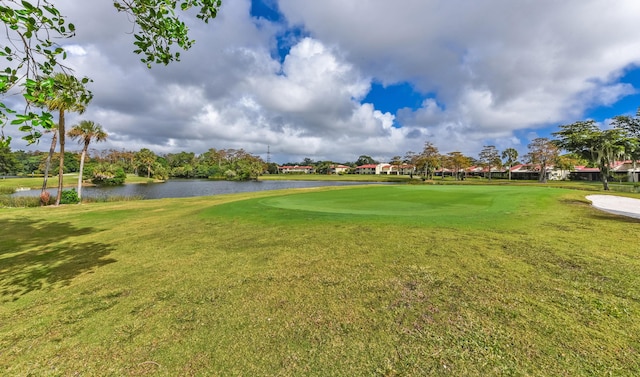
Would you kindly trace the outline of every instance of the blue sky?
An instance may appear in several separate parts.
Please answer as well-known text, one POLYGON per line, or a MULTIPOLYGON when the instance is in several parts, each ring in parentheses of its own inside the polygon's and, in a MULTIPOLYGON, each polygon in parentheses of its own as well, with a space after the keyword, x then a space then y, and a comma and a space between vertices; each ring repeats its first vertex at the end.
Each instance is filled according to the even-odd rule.
MULTIPOLYGON (((500 144, 503 148, 516 147, 522 154, 526 153, 526 144, 535 137, 553 137, 552 133, 557 130, 558 125, 585 119, 594 119, 606 127, 609 120, 616 115, 634 114, 640 105, 640 70, 637 59, 621 63, 616 69, 595 73, 608 78, 594 77, 584 77, 583 80, 590 81, 611 89, 608 94, 604 92, 600 98, 586 98, 575 111, 570 110, 560 119, 539 122, 529 125, 526 121, 521 125, 514 125, 509 138, 496 139, 479 137, 483 144, 500 144)), ((438 90, 428 91, 418 89, 419 84, 412 81, 411 77, 391 79, 383 76, 377 78, 375 70, 371 75, 370 87, 365 97, 358 100, 361 104, 370 103, 377 110, 394 115, 393 128, 400 129, 405 127, 404 117, 399 116, 399 113, 414 113, 419 112, 426 100, 431 100, 445 110, 447 105, 439 97, 438 90)), ((316 37, 313 33, 306 31, 304 25, 292 24, 282 12, 277 1, 251 0, 251 16, 257 19, 264 19, 279 25, 281 29, 276 37, 278 47, 271 52, 281 62, 285 60, 292 42, 306 37, 316 37)), ((473 151, 465 151, 468 155, 473 155, 473 151)), ((427 132, 425 139, 430 139, 427 132)), ((583 93, 577 92, 576 97, 583 93)), ((575 21, 580 22, 580 16, 575 21)), ((480 145, 476 142, 476 149, 480 145)))
MULTIPOLYGON (((206 25, 191 19, 186 20, 196 44, 178 63, 147 69, 132 52, 132 26, 126 17, 114 11, 111 4, 60 0, 59 7, 77 29, 77 36, 63 43, 68 52, 67 64, 79 74, 91 77, 94 99, 84 115, 68 114, 68 124, 87 118, 101 124, 109 134, 108 141, 95 148, 137 150, 146 147, 160 154, 187 151, 202 153, 211 148, 241 148, 265 158, 269 148, 272 162, 296 162, 306 158, 347 162, 366 154, 382 161, 409 151, 419 152, 427 140, 435 144, 443 154, 456 150, 475 158, 483 145, 494 145, 499 149, 516 148, 523 156, 531 139, 549 136, 559 125, 590 118, 605 124, 614 115, 633 114, 640 105, 640 30, 637 26, 640 2, 636 0, 617 0, 614 6, 600 0, 541 0, 530 2, 499 0, 403 0, 399 2, 347 0, 225 0, 217 18, 206 25)), ((5 133, 14 138, 13 149, 24 149, 19 131, 5 128, 5 133)))
MULTIPOLYGON (((437 100, 437 93, 426 93, 416 89, 415 85, 410 80, 387 83, 380 82, 373 76, 370 90, 360 103, 372 103, 378 110, 396 115, 402 109, 419 110, 425 100, 430 99, 437 100)), ((611 103, 597 101, 589 106, 585 106, 573 119, 567 119, 566 123, 586 119, 594 119, 605 127, 608 121, 614 116, 627 114, 634 115, 640 106, 640 69, 637 61, 625 67, 624 74, 614 82, 628 84, 632 89, 611 103)), ((300 39, 310 34, 301 32, 298 25, 291 27, 286 18, 280 11, 276 0, 251 0, 251 16, 260 19, 265 19, 283 26, 283 30, 277 38, 278 42, 278 50, 273 52, 280 61, 284 60, 289 51, 288 46, 292 37, 300 39)), ((553 138, 552 133, 556 131, 559 124, 566 124, 561 122, 550 122, 533 128, 525 127, 514 129, 514 136, 523 142, 535 136, 553 138)), ((402 128, 404 124, 397 118, 394 123, 394 128, 402 128)), ((519 148, 524 151, 522 144, 519 148)))
POLYGON ((628 95, 610 105, 600 106, 596 106, 587 110, 584 118, 593 119, 600 122, 603 122, 617 115, 635 115, 640 105, 640 78, 640 68, 630 68, 623 77, 620 78, 619 82, 624 83, 628 83, 637 89, 637 93, 628 95))

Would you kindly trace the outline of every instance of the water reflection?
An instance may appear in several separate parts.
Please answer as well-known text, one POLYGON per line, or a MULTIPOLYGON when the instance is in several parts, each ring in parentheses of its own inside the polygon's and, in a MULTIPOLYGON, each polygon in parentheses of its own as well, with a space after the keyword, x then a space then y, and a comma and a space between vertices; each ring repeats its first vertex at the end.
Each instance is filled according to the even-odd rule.
MULTIPOLYGON (((367 184, 373 182, 342 182, 320 181, 253 181, 243 182, 188 179, 172 179, 164 183, 138 184, 129 184, 113 187, 83 187, 82 196, 86 198, 97 198, 115 196, 134 196, 146 199, 173 198, 204 196, 223 194, 261 191, 294 188, 355 185, 367 184)), ((40 190, 17 191, 13 196, 39 196, 40 190)), ((58 192, 55 188, 48 191, 54 196, 58 192)))

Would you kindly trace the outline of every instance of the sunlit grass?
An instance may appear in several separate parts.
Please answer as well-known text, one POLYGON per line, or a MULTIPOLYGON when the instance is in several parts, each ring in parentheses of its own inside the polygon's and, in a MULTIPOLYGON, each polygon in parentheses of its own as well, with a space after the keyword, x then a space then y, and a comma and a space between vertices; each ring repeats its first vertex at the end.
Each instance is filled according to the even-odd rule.
MULTIPOLYGON (((14 178, 0 179, 0 207, 35 207, 40 206, 39 197, 35 196, 28 197, 10 196, 17 191, 25 189, 39 189, 42 187, 43 177, 23 177, 21 178, 14 178)), ((86 203, 97 202, 108 202, 123 201, 140 200, 144 198, 138 196, 112 196, 108 197, 86 198, 82 201, 86 203)), ((77 187, 77 181, 78 177, 77 173, 72 173, 63 175, 65 189, 73 188, 77 187)), ((147 183, 153 183, 157 181, 132 174, 127 175, 126 183, 138 184, 147 183)), ((48 178, 47 187, 50 189, 57 188, 58 182, 58 176, 48 178)), ((92 184, 84 181, 85 186, 92 184)))
MULTIPOLYGON (((41 189, 43 182, 43 177, 21 177, 17 178, 8 178, 4 179, 0 178, 0 189, 5 190, 14 190, 22 188, 37 189, 41 189)), ((63 175, 63 183, 65 187, 73 186, 77 185, 78 176, 77 172, 63 175)), ((126 183, 147 183, 154 182, 154 180, 144 177, 140 177, 134 174, 127 174, 126 183)), ((48 188, 55 188, 58 184, 58 176, 53 176, 48 178, 47 185, 48 188)), ((86 181, 85 184, 89 184, 86 181)))
POLYGON ((0 211, 0 364, 5 375, 345 375, 637 375, 640 371, 640 260, 636 245, 640 221, 602 213, 589 207, 583 192, 551 188, 484 186, 382 186, 288 190, 209 197, 92 204, 57 208, 7 209, 0 211))
POLYGON ((283 180, 326 181, 345 181, 368 182, 407 182, 411 180, 411 177, 407 175, 385 175, 363 174, 352 174, 338 175, 334 174, 330 175, 326 174, 266 174, 259 177, 259 180, 283 180))
MULTIPOLYGON (((43 182, 43 177, 21 177, 19 178, 12 178, 0 179, 0 189, 6 190, 27 189, 41 189, 43 182)), ((63 176, 64 185, 72 185, 77 182, 77 173, 71 176, 67 175, 63 176)), ((48 178, 47 183, 47 188, 55 188, 58 184, 58 176, 53 176, 48 178)))

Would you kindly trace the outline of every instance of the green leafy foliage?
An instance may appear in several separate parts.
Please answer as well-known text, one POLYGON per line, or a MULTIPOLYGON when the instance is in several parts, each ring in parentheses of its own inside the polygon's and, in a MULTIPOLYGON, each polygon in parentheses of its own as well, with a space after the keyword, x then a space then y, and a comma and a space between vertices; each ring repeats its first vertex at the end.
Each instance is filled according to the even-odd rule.
MULTIPOLYGON (((16 116, 10 123, 19 126, 20 130, 29 134, 24 138, 30 143, 35 142, 42 134, 39 129, 50 129, 54 127, 53 117, 48 112, 34 112, 29 109, 31 105, 42 106, 47 97, 53 97, 55 87, 52 76, 56 68, 68 70, 58 62, 66 57, 64 49, 53 41, 53 39, 67 39, 75 36, 75 27, 65 19, 51 2, 47 0, 39 1, 36 6, 27 1, 5 0, 0 5, 0 20, 5 26, 7 39, 0 44, 0 56, 6 60, 6 67, 0 70, 0 95, 5 96, 14 88, 18 87, 27 105, 26 110, 23 114, 17 114, 0 101, 0 118, 3 128, 10 117, 16 116)), ((0 139, 4 144, 10 141, 0 133, 0 139)), ((82 82, 89 82, 85 77, 82 82)))
POLYGON ((502 164, 499 152, 495 146, 492 145, 488 146, 484 146, 479 155, 479 164, 487 169, 489 181, 491 178, 491 172, 493 168, 500 168, 502 164))
POLYGON ((71 189, 69 190, 64 190, 62 191, 60 203, 63 204, 76 204, 80 202, 77 191, 75 189, 71 189))
MULTIPOLYGON (((135 153, 135 161, 138 175, 161 180, 171 177, 186 178, 204 178, 234 180, 241 181, 255 179, 266 170, 266 163, 259 157, 251 154, 241 149, 219 149, 211 148, 206 152, 196 157, 194 153, 181 152, 160 157, 148 149, 143 149, 135 153)), ((277 171, 277 165, 273 171, 277 171)))
MULTIPOLYGON (((34 4, 25 0, 3 0, 0 4, 0 20, 5 26, 6 39, 0 40, 0 56, 5 62, 4 67, 0 66, 0 145, 8 145, 11 139, 2 132, 6 124, 18 125, 19 129, 27 134, 24 139, 31 143, 36 142, 42 135, 42 130, 52 129, 56 126, 49 111, 53 110, 46 103, 48 99, 54 98, 59 94, 53 78, 56 70, 72 77, 83 86, 92 81, 86 77, 78 79, 71 74, 71 69, 61 62, 67 57, 64 48, 55 41, 73 38, 76 32, 74 24, 68 21, 51 0, 39 0, 34 4), (4 103, 4 97, 19 91, 27 104, 23 113, 19 114, 4 103), (33 111, 32 106, 49 110, 33 111)), ((196 17, 206 23, 211 19, 215 18, 222 0, 114 0, 114 6, 117 11, 126 13, 139 30, 135 34, 135 53, 143 55, 142 61, 150 68, 152 63, 168 64, 179 59, 180 53, 174 50, 175 45, 184 50, 188 50, 195 42, 188 36, 188 28, 176 13, 197 9, 196 17)), ((89 90, 81 93, 71 93, 79 103, 87 103, 91 96, 89 90)))
MULTIPOLYGON (((615 128, 622 130, 627 137, 627 142, 625 146, 626 152, 626 157, 632 159, 634 166, 634 172, 636 168, 636 161, 640 159, 640 107, 638 109, 635 117, 627 116, 618 116, 614 117, 614 121, 612 123, 615 128)), ((634 174, 634 180, 636 177, 634 174)))
POLYGON ((242 149, 237 150, 233 149, 226 149, 217 150, 213 148, 200 156, 200 163, 204 165, 209 165, 208 169, 203 168, 202 170, 215 173, 210 175, 211 178, 222 177, 229 180, 247 180, 256 179, 265 169, 265 164, 262 159, 247 152, 242 149))
POLYGON ((534 165, 539 171, 539 181, 546 183, 547 181, 547 167, 553 164, 557 164, 557 160, 559 155, 559 151, 557 146, 553 142, 547 138, 536 138, 528 145, 529 153, 525 156, 528 163, 534 165))
POLYGON ((82 199, 82 186, 84 165, 85 159, 89 145, 92 141, 98 142, 103 141, 108 137, 107 133, 103 131, 102 126, 92 121, 84 120, 72 128, 68 133, 68 136, 73 139, 77 139, 79 143, 83 146, 81 154, 78 182, 78 196, 82 199))
POLYGON ((109 186, 113 186, 120 185, 124 184, 126 178, 126 174, 122 167, 112 164, 101 164, 91 167, 87 167, 87 171, 91 174, 91 182, 98 185, 109 186))
POLYGON ((433 143, 426 141, 422 152, 414 156, 410 156, 411 160, 409 161, 416 166, 417 171, 422 173, 424 177, 430 177, 432 180, 434 175, 435 170, 441 166, 442 158, 437 147, 433 143))
MULTIPOLYGON (((77 154, 72 152, 64 152, 63 169, 63 173, 77 172, 79 169, 79 164, 80 162, 77 154)), ((46 160, 46 154, 41 154, 37 169, 40 172, 44 172, 45 168, 46 160)), ((60 153, 56 153, 52 155, 51 161, 51 165, 55 166, 59 166, 60 160, 60 153)))
POLYGON ((588 120, 560 126, 560 131, 553 133, 557 140, 554 140, 555 145, 569 152, 574 153, 580 157, 585 159, 597 166, 600 170, 602 183, 605 190, 609 190, 608 181, 612 164, 618 157, 624 157, 632 141, 628 134, 621 128, 616 128, 604 130, 600 129, 593 120, 588 120))
POLYGON ((22 167, 16 156, 12 153, 9 147, 7 146, 0 145, 0 175, 14 174, 18 172, 22 167))
MULTIPOLYGON (((176 14, 178 1, 174 0, 121 1, 116 0, 113 5, 118 11, 127 13, 139 29, 134 35, 136 48, 133 53, 143 55, 142 61, 150 68, 152 63, 165 65, 171 62, 180 60, 180 53, 171 49, 174 44, 185 50, 191 48, 195 41, 189 38, 187 25, 176 14)), ((193 8, 199 8, 196 17, 206 23, 216 17, 218 10, 221 5, 221 0, 186 0, 180 2, 180 11, 187 11, 193 8)))

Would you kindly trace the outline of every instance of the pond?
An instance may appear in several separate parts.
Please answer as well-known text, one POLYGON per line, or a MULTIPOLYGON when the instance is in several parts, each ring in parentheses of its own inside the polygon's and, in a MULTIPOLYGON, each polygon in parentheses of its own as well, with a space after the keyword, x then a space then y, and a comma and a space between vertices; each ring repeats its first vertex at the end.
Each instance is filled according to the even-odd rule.
MULTIPOLYGON (((140 197, 147 199, 192 197, 234 193, 249 192, 295 188, 330 186, 360 185, 374 182, 306 181, 246 181, 242 182, 230 181, 217 181, 201 179, 172 179, 162 183, 136 184, 128 184, 112 187, 83 187, 82 196, 86 198, 98 198, 115 196, 140 197)), ((41 190, 29 190, 16 192, 12 196, 39 196, 41 190)), ((52 196, 57 194, 57 189, 48 189, 52 196)))

